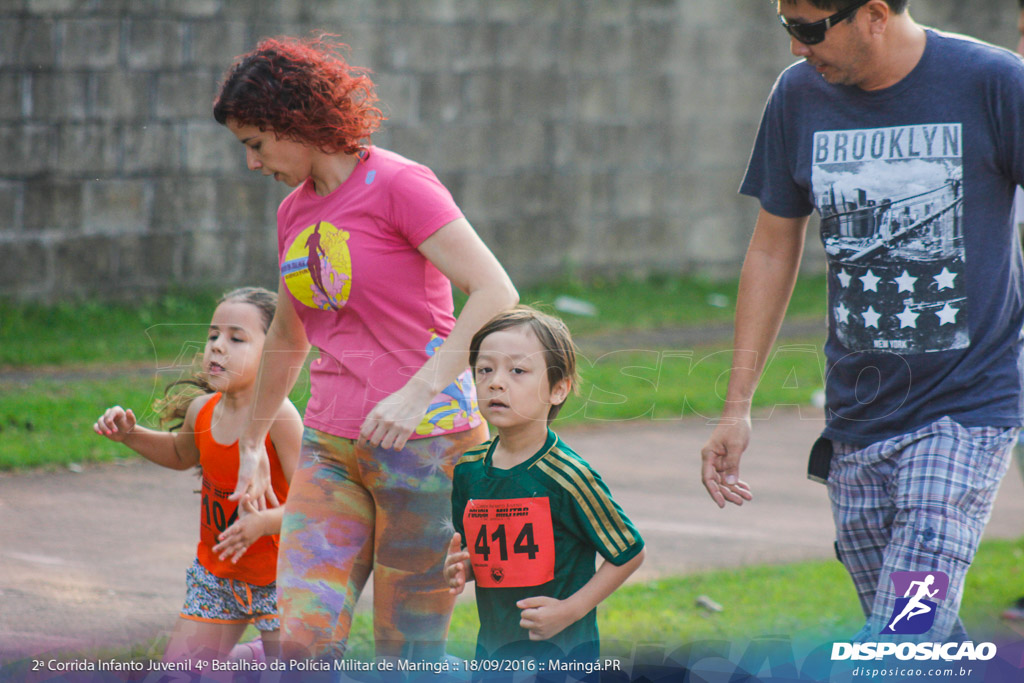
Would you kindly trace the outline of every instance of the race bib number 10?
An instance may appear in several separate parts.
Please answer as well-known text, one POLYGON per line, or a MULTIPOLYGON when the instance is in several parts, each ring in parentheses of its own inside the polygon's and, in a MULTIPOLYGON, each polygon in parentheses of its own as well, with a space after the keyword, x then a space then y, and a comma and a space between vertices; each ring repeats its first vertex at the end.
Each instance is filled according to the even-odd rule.
POLYGON ((522 587, 542 585, 554 579, 555 552, 549 498, 490 499, 470 500, 464 512, 463 521, 475 579, 478 585, 484 587, 522 587))

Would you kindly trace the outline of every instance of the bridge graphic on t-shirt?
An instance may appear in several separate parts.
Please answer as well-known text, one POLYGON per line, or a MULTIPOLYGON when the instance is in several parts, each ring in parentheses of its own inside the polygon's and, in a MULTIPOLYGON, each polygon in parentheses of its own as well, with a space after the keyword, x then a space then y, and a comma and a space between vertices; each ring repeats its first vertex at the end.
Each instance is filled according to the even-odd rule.
POLYGON ((965 274, 964 197, 961 134, 959 123, 864 130, 815 132, 812 190, 821 219, 821 236, 829 262, 829 281, 832 328, 838 340, 850 351, 892 351, 906 355, 963 348, 969 345, 965 274))
POLYGON ((833 185, 823 197, 820 205, 823 232, 838 236, 832 240, 833 249, 848 249, 853 252, 847 256, 837 255, 837 260, 847 263, 856 263, 903 245, 921 247, 921 260, 937 260, 953 250, 961 237, 960 212, 963 203, 962 186, 960 180, 950 180, 939 187, 901 199, 876 202, 859 193, 858 201, 852 201, 840 193, 838 197, 833 185), (919 245, 907 245, 911 239, 921 240, 919 245))

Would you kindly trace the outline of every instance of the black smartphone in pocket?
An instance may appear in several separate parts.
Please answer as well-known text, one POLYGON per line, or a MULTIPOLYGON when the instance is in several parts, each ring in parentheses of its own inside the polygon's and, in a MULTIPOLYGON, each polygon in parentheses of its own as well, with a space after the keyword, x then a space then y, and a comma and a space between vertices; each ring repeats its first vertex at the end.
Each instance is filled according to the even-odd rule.
POLYGON ((823 484, 827 483, 831 462, 833 455, 833 444, 831 440, 824 437, 819 437, 812 447, 808 460, 807 477, 813 481, 823 484))

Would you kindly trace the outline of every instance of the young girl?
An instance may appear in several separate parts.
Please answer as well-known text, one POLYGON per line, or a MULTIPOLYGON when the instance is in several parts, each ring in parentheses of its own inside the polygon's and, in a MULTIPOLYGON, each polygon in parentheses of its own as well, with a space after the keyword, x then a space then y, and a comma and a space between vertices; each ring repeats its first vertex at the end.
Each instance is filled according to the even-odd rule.
POLYGON ((562 321, 522 305, 498 315, 477 332, 470 343, 470 364, 474 371, 481 411, 498 436, 463 455, 455 467, 452 500, 454 533, 443 570, 452 593, 461 593, 467 581, 475 579, 480 626, 476 657, 483 659, 506 658, 563 659, 594 662, 600 652, 595 608, 643 563, 645 542, 614 500, 598 474, 551 430, 549 425, 576 384, 575 350, 568 330, 562 321), (606 560, 595 573, 596 553, 606 560))
MULTIPOLYGON (((277 295, 261 288, 241 288, 224 295, 213 314, 203 355, 202 371, 190 382, 208 392, 179 407, 169 404, 164 419, 183 418, 178 431, 157 431, 138 426, 132 410, 116 406, 107 410, 93 426, 95 432, 129 447, 156 464, 181 471, 198 465, 202 472, 202 499, 197 557, 187 572, 187 598, 164 656, 166 662, 228 657, 250 621, 260 630, 266 655, 277 656, 279 627, 275 584, 278 538, 284 507, 239 510, 227 497, 235 489, 238 464, 238 436, 251 408, 265 335, 275 311, 277 295)), ((298 411, 286 398, 277 410, 266 439, 276 500, 283 505, 298 455, 302 428, 298 411)))

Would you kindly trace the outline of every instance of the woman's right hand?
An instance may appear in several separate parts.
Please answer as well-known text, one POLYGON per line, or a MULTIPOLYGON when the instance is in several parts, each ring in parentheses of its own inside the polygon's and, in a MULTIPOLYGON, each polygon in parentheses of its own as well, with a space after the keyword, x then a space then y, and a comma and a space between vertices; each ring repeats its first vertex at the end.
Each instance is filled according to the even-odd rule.
POLYGON ((262 510, 272 507, 276 507, 280 504, 271 485, 269 458, 264 443, 260 442, 257 446, 245 446, 240 440, 239 445, 239 467, 236 487, 234 492, 229 496, 229 500, 238 502, 239 510, 244 510, 249 503, 258 510, 262 510))
POLYGON ((123 442, 134 429, 137 423, 134 413, 130 409, 126 410, 119 406, 114 406, 104 412, 93 425, 94 432, 116 442, 123 442))

